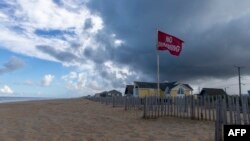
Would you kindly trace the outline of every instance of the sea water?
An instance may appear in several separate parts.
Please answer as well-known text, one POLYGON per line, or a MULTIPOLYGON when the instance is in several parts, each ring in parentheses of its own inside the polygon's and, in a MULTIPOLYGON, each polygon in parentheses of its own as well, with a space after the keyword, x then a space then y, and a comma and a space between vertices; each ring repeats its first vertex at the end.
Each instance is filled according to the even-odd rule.
POLYGON ((15 102, 28 101, 41 100, 45 100, 50 99, 52 98, 48 98, 34 97, 0 97, 0 103, 4 103, 15 102))

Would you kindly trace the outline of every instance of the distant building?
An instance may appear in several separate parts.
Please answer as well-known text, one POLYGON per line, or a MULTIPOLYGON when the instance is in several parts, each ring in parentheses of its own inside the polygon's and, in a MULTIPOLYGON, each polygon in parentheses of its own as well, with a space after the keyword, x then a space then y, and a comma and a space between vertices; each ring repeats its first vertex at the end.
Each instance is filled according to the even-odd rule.
POLYGON ((106 97, 107 95, 107 91, 102 91, 104 92, 97 93, 93 96, 95 97, 106 97))
POLYGON ((134 85, 126 85, 125 91, 124 94, 126 96, 133 96, 133 93, 134 85))
POLYGON ((100 97, 100 95, 101 94, 98 93, 94 94, 94 97, 100 97))
POLYGON ((225 91, 223 89, 213 88, 203 88, 200 93, 199 95, 202 96, 217 96, 221 95, 222 96, 227 95, 225 91))
POLYGON ((111 97, 122 96, 122 93, 116 90, 112 90, 107 92, 107 97, 111 97))
POLYGON ((116 90, 112 90, 110 91, 105 91, 98 93, 95 94, 94 97, 109 97, 122 96, 122 93, 116 90))
POLYGON ((250 90, 248 90, 248 94, 250 97, 250 90))
POLYGON ((160 83, 160 95, 158 95, 157 90, 157 83, 149 82, 134 82, 134 87, 133 92, 134 96, 142 97, 149 96, 163 96, 161 97, 170 96, 184 96, 191 95, 193 90, 188 84, 184 84, 176 82, 166 82, 160 83))

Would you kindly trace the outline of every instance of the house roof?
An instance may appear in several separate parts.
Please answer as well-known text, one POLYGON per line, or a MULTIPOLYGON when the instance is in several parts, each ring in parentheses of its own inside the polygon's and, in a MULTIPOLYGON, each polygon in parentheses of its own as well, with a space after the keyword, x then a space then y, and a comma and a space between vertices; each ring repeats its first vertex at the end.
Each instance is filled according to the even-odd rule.
MULTIPOLYGON (((136 86, 138 86, 140 88, 148 88, 157 89, 157 83, 151 82, 134 82, 136 86)), ((162 82, 164 83, 160 83, 160 89, 164 91, 166 88, 167 86, 170 90, 171 89, 179 84, 175 82, 162 82)))
POLYGON ((93 95, 95 96, 100 96, 100 93, 96 93, 96 94, 93 95))
POLYGON ((192 90, 194 89, 190 86, 191 85, 186 84, 182 84, 185 86, 192 90))
POLYGON ((133 94, 133 90, 134 86, 132 85, 126 85, 125 92, 125 94, 133 94))
POLYGON ((212 96, 219 95, 226 95, 226 93, 223 89, 213 88, 203 88, 201 92, 200 91, 200 95, 205 95, 203 94, 210 95, 214 95, 212 96))
POLYGON ((134 84, 140 88, 157 88, 157 83, 149 82, 134 82, 134 84))
POLYGON ((111 90, 107 92, 113 94, 115 93, 118 94, 122 94, 122 93, 116 90, 111 90))
MULTIPOLYGON (((133 83, 136 83, 134 84, 140 88, 148 88, 157 89, 157 83, 151 82, 140 82, 136 81, 133 83)), ((176 86, 180 84, 176 81, 173 82, 166 82, 160 83, 160 88, 163 92, 166 88, 167 86, 169 89, 170 90, 176 86)), ((187 84, 181 84, 182 85, 183 85, 191 90, 193 90, 191 86, 187 84)))
POLYGON ((166 88, 167 87, 168 87, 170 91, 171 89, 178 85, 179 84, 175 81, 176 82, 168 82, 160 83, 160 89, 164 91, 166 88))
POLYGON ((94 94, 96 95, 94 96, 106 96, 107 92, 108 91, 103 91, 99 93, 94 94))

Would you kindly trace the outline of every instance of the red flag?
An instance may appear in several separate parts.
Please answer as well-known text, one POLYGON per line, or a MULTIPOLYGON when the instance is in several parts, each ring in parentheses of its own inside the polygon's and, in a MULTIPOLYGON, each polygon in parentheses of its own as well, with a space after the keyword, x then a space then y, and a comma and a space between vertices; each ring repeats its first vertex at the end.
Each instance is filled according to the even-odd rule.
POLYGON ((168 50, 172 55, 179 56, 180 53, 182 49, 182 44, 184 41, 173 36, 160 31, 158 31, 158 42, 157 46, 158 50, 168 50))

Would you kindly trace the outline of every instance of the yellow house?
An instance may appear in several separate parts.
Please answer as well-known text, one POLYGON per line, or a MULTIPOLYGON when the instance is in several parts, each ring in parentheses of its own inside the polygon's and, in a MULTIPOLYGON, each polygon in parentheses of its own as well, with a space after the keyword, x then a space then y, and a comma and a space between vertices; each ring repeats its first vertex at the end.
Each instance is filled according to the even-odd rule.
POLYGON ((168 82, 160 83, 160 95, 158 95, 157 90, 157 83, 149 82, 141 82, 135 81, 134 84, 134 88, 133 95, 136 96, 140 97, 151 96, 159 96, 163 97, 168 96, 184 96, 191 95, 193 90, 188 84, 184 84, 176 82, 168 82))

